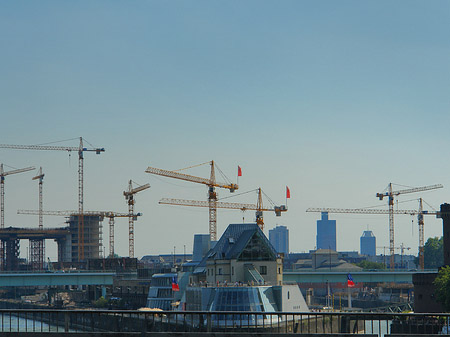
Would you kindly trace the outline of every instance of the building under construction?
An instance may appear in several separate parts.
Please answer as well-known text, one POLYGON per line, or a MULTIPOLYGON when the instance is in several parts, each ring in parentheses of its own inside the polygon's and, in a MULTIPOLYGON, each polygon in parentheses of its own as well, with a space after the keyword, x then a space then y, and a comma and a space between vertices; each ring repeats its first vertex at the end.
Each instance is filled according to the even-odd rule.
POLYGON ((79 224, 78 215, 71 215, 66 222, 69 226, 56 228, 23 228, 11 227, 0 229, 0 241, 3 248, 3 257, 1 265, 1 270, 13 271, 21 269, 19 262, 21 240, 29 240, 30 244, 30 252, 31 268, 34 270, 42 270, 44 267, 43 249, 38 248, 45 245, 35 245, 34 242, 43 242, 46 240, 55 240, 57 244, 58 254, 58 262, 63 263, 82 262, 88 259, 99 259, 102 255, 102 227, 101 223, 104 217, 97 215, 95 216, 91 215, 83 217, 83 229, 79 232, 79 224), (79 251, 82 245, 85 253, 83 261, 79 261, 79 251))
POLYGON ((83 226, 82 230, 79 230, 80 223, 78 214, 70 216, 68 221, 71 239, 70 244, 66 245, 66 249, 70 249, 70 253, 68 253, 70 260, 64 260, 60 262, 82 262, 78 260, 97 259, 102 256, 102 227, 101 225, 103 217, 99 215, 95 215, 83 216, 83 226), (83 250, 84 259, 80 258, 80 250, 83 250))

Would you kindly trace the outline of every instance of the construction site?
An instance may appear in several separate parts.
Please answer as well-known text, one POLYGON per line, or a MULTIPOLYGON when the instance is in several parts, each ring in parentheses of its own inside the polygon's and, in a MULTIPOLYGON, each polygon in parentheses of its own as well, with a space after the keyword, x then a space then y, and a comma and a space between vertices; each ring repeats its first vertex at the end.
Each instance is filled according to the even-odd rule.
POLYGON ((78 152, 78 210, 68 211, 48 211, 43 209, 43 186, 44 174, 41 167, 37 175, 31 179, 39 182, 39 210, 18 210, 17 214, 35 215, 39 217, 39 224, 38 228, 5 227, 5 177, 34 170, 34 167, 30 167, 5 171, 2 163, 0 167, 0 204, 1 208, 0 237, 0 269, 6 271, 27 270, 40 271, 44 269, 63 268, 85 269, 88 260, 103 258, 103 221, 106 217, 109 221, 109 256, 114 258, 114 229, 115 217, 129 218, 129 257, 134 258, 134 222, 142 213, 134 213, 134 194, 149 188, 148 184, 134 188, 131 179, 128 184, 128 190, 122 192, 130 212, 124 213, 109 211, 84 211, 84 191, 83 184, 84 152, 92 152, 99 154, 106 151, 102 148, 84 148, 82 137, 78 147, 26 145, 13 145, 1 144, 0 148, 19 150, 61 151, 69 153, 78 152), (65 226, 56 228, 44 228, 43 216, 61 216, 66 218, 65 226), (57 261, 45 260, 45 240, 54 240, 57 244, 57 261), (29 262, 20 260, 20 240, 29 240, 29 262))
MULTIPOLYGON (((17 210, 18 214, 38 216, 39 228, 6 227, 4 218, 5 210, 5 177, 34 170, 34 167, 30 167, 5 171, 2 164, 0 168, 1 185, 0 262, 0 269, 6 271, 27 270, 40 271, 46 269, 86 269, 89 260, 101 259, 107 257, 112 259, 116 256, 114 248, 115 242, 114 234, 115 218, 128 218, 128 258, 134 259, 134 222, 143 214, 134 211, 136 194, 149 188, 149 184, 134 186, 132 179, 128 183, 128 189, 122 192, 129 209, 127 213, 108 211, 89 211, 84 209, 84 155, 88 152, 92 152, 98 155, 105 151, 104 148, 86 148, 83 143, 83 138, 79 137, 79 147, 28 145, 18 145, 0 144, 0 149, 49 151, 78 152, 78 210, 66 211, 52 211, 44 210, 43 203, 43 188, 44 174, 41 166, 32 180, 38 180, 39 202, 39 210, 17 210), (45 258, 45 240, 54 240, 57 245, 57 261, 51 261, 45 258), (65 225, 57 228, 45 228, 43 216, 54 216, 65 217, 65 225), (20 240, 29 240, 29 246, 28 262, 20 260, 20 240), (109 252, 104 251, 103 222, 107 219, 109 228, 107 237, 109 252)), ((213 160, 199 165, 210 165, 210 178, 203 178, 177 172, 150 167, 145 170, 146 173, 207 185, 209 199, 205 201, 162 198, 160 204, 209 208, 209 233, 211 241, 217 241, 217 208, 232 209, 243 211, 251 210, 255 211, 255 221, 263 231, 264 227, 263 212, 268 211, 274 212, 277 217, 288 210, 285 205, 277 206, 269 199, 272 205, 268 207, 263 205, 263 197, 264 193, 261 188, 256 189, 257 199, 255 204, 247 203, 231 203, 218 201, 216 188, 221 188, 233 192, 239 189, 238 185, 230 182, 224 183, 217 182, 215 177, 217 168, 213 160)), ((238 177, 242 173, 239 166, 238 177)))
MULTIPOLYGON (((134 258, 134 223, 142 213, 134 212, 135 194, 150 188, 149 184, 133 186, 133 181, 129 180, 127 190, 123 191, 123 196, 128 207, 128 212, 100 211, 84 210, 84 153, 94 153, 98 155, 106 150, 102 148, 86 148, 80 136, 78 147, 35 145, 16 145, 0 144, 0 149, 43 151, 62 151, 68 153, 76 152, 78 156, 78 209, 70 211, 49 211, 43 209, 43 188, 44 174, 41 167, 32 179, 38 181, 39 203, 39 210, 17 210, 18 214, 38 216, 39 227, 34 229, 28 228, 6 227, 4 218, 5 206, 5 177, 30 171, 36 168, 30 167, 5 171, 2 163, 0 170, 1 221, 0 226, 0 266, 2 270, 11 271, 22 269, 43 270, 47 262, 45 258, 45 240, 54 240, 57 244, 57 261, 53 261, 60 268, 79 268, 83 269, 89 259, 111 258, 115 257, 114 227, 116 218, 128 218, 128 258, 134 258), (57 228, 44 228, 43 216, 55 216, 66 217, 65 226, 57 228), (20 240, 29 240, 29 266, 20 266, 20 240), (104 252, 104 236, 103 223, 106 218, 109 227, 107 236, 109 251, 104 252)), ((205 185, 207 189, 207 201, 164 198, 159 201, 160 204, 209 208, 209 233, 211 242, 217 241, 217 209, 232 209, 244 211, 251 210, 255 211, 255 222, 264 230, 263 212, 269 211, 278 216, 287 211, 287 205, 277 205, 266 196, 271 203, 270 207, 263 206, 263 192, 261 188, 256 189, 257 199, 255 204, 222 202, 218 200, 217 188, 227 190, 232 193, 239 189, 238 184, 232 183, 217 166, 213 160, 208 162, 184 168, 189 169, 204 165, 210 166, 210 176, 205 178, 159 168, 147 167, 145 173, 205 185), (227 182, 223 183, 216 181, 216 169, 227 182)), ((424 215, 439 216, 438 212, 424 210, 422 198, 419 198, 419 208, 414 210, 404 210, 394 209, 394 200, 400 195, 433 190, 443 188, 441 184, 397 190, 393 189, 391 182, 384 191, 375 195, 381 201, 387 199, 388 209, 361 208, 357 209, 325 208, 308 208, 306 212, 316 212, 389 215, 389 242, 390 268, 394 269, 395 244, 394 231, 394 215, 416 215, 419 227, 419 269, 424 269, 424 215)), ((290 192, 286 185, 286 202, 290 192)), ((243 174, 238 166, 238 177, 243 174)))

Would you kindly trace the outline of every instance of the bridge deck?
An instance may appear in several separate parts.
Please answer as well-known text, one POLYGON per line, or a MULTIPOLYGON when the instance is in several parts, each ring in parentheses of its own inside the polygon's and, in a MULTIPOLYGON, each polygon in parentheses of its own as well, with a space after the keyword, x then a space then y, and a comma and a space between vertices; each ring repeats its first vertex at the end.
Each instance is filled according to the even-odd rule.
POLYGON ((357 282, 376 283, 391 282, 402 283, 412 283, 412 275, 418 273, 436 273, 438 270, 416 271, 396 271, 383 270, 379 271, 357 271, 353 272, 343 271, 328 271, 330 272, 322 271, 319 272, 315 271, 283 271, 283 278, 285 282, 308 283, 323 283, 327 282, 338 283, 342 283, 347 282, 347 276, 350 272, 356 284, 357 282))
POLYGON ((68 285, 72 286, 93 285, 113 285, 113 277, 116 273, 100 272, 45 272, 43 273, 4 273, 0 274, 0 287, 21 286, 25 287, 30 286, 64 286, 68 285))

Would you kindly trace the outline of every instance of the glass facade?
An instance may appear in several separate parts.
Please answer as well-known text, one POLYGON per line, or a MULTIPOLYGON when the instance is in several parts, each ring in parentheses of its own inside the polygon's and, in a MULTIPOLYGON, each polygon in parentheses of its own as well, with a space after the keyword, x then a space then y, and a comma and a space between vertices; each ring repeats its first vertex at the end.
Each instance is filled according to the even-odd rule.
POLYGON ((260 298, 259 293, 257 288, 245 287, 231 287, 229 288, 224 288, 217 291, 211 310, 212 311, 263 311, 262 303, 260 298))
POLYGON ((172 290, 172 283, 173 277, 176 277, 176 274, 172 273, 167 274, 156 274, 152 277, 151 286, 148 293, 147 302, 147 307, 152 308, 158 308, 164 310, 172 310, 172 302, 174 302, 174 293, 172 290))
POLYGON ((277 259, 273 252, 268 245, 264 244, 260 232, 255 232, 255 233, 250 240, 246 246, 242 251, 238 258, 238 261, 272 261, 277 259))
MULTIPOLYGON (((211 311, 238 311, 261 312, 265 311, 258 288, 254 287, 231 287, 229 288, 216 288, 216 292, 214 300, 211 307, 211 311)), ((238 315, 228 314, 220 314, 218 315, 213 315, 213 320, 220 321, 227 321, 231 322, 234 320, 242 320, 242 317, 238 315)), ((248 318, 253 324, 256 319, 261 320, 264 315, 257 315, 257 317, 252 315, 248 318)))

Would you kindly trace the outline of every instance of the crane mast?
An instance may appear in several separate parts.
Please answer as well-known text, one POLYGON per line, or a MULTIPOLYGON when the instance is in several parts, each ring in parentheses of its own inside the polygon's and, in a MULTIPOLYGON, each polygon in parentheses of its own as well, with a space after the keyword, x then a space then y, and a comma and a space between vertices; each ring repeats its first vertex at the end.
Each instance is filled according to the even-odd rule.
POLYGON ((209 195, 208 199, 209 203, 209 230, 211 241, 217 241, 217 194, 215 190, 215 186, 214 186, 216 182, 215 178, 214 161, 211 161, 211 167, 210 180, 211 184, 209 186, 209 195))
POLYGON ((83 143, 82 137, 80 137, 80 143, 78 151, 79 158, 78 175, 78 182, 79 180, 78 189, 78 215, 79 213, 78 220, 78 261, 84 261, 84 217, 83 212, 84 204, 83 206, 84 200, 84 176, 83 172, 84 166, 83 143))
POLYGON ((208 186, 208 196, 209 218, 209 232, 211 241, 217 241, 217 193, 215 190, 216 187, 223 188, 230 190, 231 193, 238 189, 238 185, 231 183, 227 184, 223 183, 217 183, 215 176, 215 165, 214 161, 209 162, 211 169, 210 178, 208 179, 180 173, 178 172, 159 169, 158 168, 148 167, 145 172, 162 176, 203 184, 208 186))
POLYGON ((128 216, 129 222, 129 257, 132 258, 134 257, 134 225, 135 217, 133 216, 134 212, 134 206, 135 202, 134 197, 135 194, 146 189, 150 188, 150 184, 146 184, 135 188, 133 188, 132 184, 132 180, 129 181, 128 191, 124 191, 123 193, 127 201, 129 209, 129 218, 128 216))
MULTIPOLYGON (((32 270, 42 270, 44 265, 43 265, 45 258, 45 240, 41 239, 37 240, 30 240, 30 251, 32 270)), ((38 180, 39 184, 39 220, 38 218, 39 225, 39 229, 43 230, 43 181, 44 175, 42 172, 42 167, 40 167, 38 175, 32 178, 32 180, 38 180)))
POLYGON ((424 270, 424 225, 423 206, 423 202, 422 198, 419 198, 419 211, 417 215, 418 219, 419 233, 419 268, 420 270, 424 270))
POLYGON ((61 151, 65 151, 71 153, 77 151, 79 160, 78 167, 78 260, 83 262, 84 258, 84 220, 83 216, 84 200, 84 184, 83 179, 84 163, 84 152, 94 152, 99 155, 101 152, 105 152, 105 148, 85 148, 83 145, 83 138, 79 137, 80 142, 78 147, 57 146, 41 145, 22 145, 0 144, 0 148, 12 149, 21 150, 40 150, 61 151))

